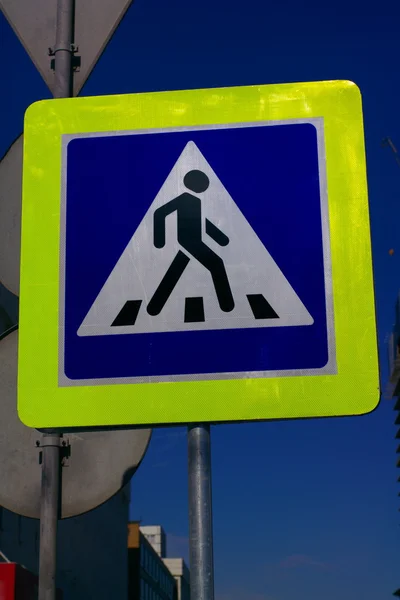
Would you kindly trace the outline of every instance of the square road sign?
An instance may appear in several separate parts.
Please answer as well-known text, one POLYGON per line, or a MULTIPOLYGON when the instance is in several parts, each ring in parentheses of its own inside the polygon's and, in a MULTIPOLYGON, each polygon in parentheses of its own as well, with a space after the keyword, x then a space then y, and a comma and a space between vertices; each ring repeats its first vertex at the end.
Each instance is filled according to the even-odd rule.
POLYGON ((378 368, 361 99, 356 85, 341 81, 52 100, 36 103, 28 109, 25 121, 18 404, 20 418, 29 426, 54 428, 248 420, 363 414, 372 410, 378 403, 378 368))

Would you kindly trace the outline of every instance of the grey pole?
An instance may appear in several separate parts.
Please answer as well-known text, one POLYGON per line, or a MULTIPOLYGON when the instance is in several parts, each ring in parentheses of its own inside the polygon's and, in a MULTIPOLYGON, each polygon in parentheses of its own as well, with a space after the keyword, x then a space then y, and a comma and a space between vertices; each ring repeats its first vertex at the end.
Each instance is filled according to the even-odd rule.
MULTIPOLYGON (((39 587, 38 600, 56 600, 57 532, 57 527, 61 512, 61 434, 49 433, 43 434, 42 445, 42 473, 41 496, 40 535, 39 566, 39 587)), ((74 20, 75 0, 57 0, 56 44, 53 49, 55 65, 55 79, 54 98, 70 97, 72 93, 72 81, 73 77, 72 64, 74 33, 74 20)))
POLYGON ((54 98, 64 98, 72 95, 72 62, 74 30, 74 18, 75 0, 57 0, 57 7, 56 42, 54 49, 55 61, 55 79, 54 98))
POLYGON ((60 450, 60 434, 43 434, 42 446, 42 472, 41 495, 40 532, 39 573, 39 591, 38 600, 56 600, 56 585, 57 527, 61 509, 60 496, 61 479, 60 450))
POLYGON ((189 490, 189 530, 190 546, 191 600, 214 600, 214 576, 213 553, 212 506, 211 454, 210 425, 200 424, 188 427, 188 468, 189 490))

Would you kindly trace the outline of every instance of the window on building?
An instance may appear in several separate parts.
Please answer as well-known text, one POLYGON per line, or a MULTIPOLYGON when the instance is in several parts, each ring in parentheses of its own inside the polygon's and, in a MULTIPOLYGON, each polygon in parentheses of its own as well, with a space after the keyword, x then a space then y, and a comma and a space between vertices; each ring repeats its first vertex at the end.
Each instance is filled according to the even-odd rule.
POLYGON ((142 543, 140 546, 140 562, 141 566, 144 566, 144 548, 142 543))

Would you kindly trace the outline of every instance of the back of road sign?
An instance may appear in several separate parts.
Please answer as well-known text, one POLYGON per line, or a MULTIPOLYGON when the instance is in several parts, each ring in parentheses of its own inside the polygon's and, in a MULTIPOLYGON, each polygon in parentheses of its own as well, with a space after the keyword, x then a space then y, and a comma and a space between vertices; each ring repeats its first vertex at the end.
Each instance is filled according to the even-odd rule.
POLYGON ((0 280, 3 285, 14 294, 18 294, 19 290, 20 242, 22 189, 22 173, 23 137, 19 135, 0 162, 0 280))
MULTIPOLYGON (((131 3, 133 0, 79 0, 76 4, 74 22, 75 32, 74 41, 79 59, 79 68, 74 75, 74 94, 78 94, 84 84, 131 3)), ((37 0, 33 1, 19 0, 0 0, 0 7, 15 32, 51 91, 54 87, 54 73, 51 68, 51 61, 49 55, 49 48, 54 50, 57 12, 57 0, 37 0)))
MULTIPOLYGON (((77 516, 95 508, 109 499, 128 483, 140 464, 147 449, 152 431, 148 429, 129 430, 96 431, 64 433, 64 441, 69 447, 62 474, 61 507, 61 518, 77 516)), ((0 506, 19 514, 32 518, 40 518, 41 480, 41 464, 39 459, 41 436, 35 429, 25 427, 18 418, 16 408, 17 352, 18 331, 13 331, 0 341, 0 466, 2 475, 0 481, 0 506)))
POLYGON ((45 101, 28 108, 25 122, 18 407, 21 419, 33 428, 228 421, 360 414, 373 410, 378 403, 378 368, 361 100, 358 88, 348 81, 264 86, 45 101))

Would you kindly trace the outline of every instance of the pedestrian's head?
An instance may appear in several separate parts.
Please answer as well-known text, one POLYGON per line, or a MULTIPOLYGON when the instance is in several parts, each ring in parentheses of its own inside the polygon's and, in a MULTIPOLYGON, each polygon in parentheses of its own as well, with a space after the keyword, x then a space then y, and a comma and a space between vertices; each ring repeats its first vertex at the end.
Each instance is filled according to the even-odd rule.
POLYGON ((192 191, 196 193, 200 193, 205 191, 209 186, 209 180, 206 174, 199 170, 190 170, 185 176, 183 181, 185 186, 192 191))

